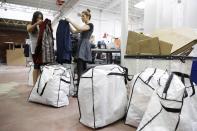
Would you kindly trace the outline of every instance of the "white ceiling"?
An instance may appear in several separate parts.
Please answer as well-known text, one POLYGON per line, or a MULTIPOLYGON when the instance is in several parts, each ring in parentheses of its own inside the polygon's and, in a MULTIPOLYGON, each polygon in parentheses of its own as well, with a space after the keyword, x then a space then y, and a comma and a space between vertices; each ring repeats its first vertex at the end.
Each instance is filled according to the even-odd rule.
MULTIPOLYGON (((59 6, 56 5, 56 0, 0 0, 2 2, 10 3, 15 4, 21 5, 34 7, 39 8, 43 8, 45 9, 58 11, 59 10, 59 6)), ((120 0, 78 0, 80 1, 76 4, 86 6, 92 8, 90 7, 97 9, 105 10, 109 10, 113 11, 114 8, 117 4, 120 4, 120 0), (114 5, 115 3, 115 6, 114 5)), ((72 0, 65 0, 65 4, 69 2, 70 1, 72 0)))
MULTIPOLYGON (((65 13, 72 10, 74 7, 77 8, 77 6, 82 6, 86 8, 95 9, 100 10, 104 12, 110 12, 115 13, 118 15, 120 15, 121 9, 121 0, 65 0, 65 2, 64 6, 60 7, 56 5, 56 0, 0 0, 0 2, 4 3, 3 2, 15 4, 27 6, 38 8, 42 8, 48 10, 53 10, 57 15, 55 19, 59 17, 60 11, 59 12, 60 8, 62 12, 65 13)), ((143 23, 144 11, 140 9, 135 8, 134 5, 143 0, 129 0, 129 23, 131 23, 134 25, 139 24, 139 25, 143 23)))
MULTIPOLYGON (((121 0, 80 0, 78 4, 79 5, 83 6, 87 8, 94 8, 100 10, 109 12, 114 13, 120 16, 121 10, 121 0)), ((137 30, 141 31, 143 26, 144 12, 144 10, 142 9, 135 8, 134 5, 143 0, 129 0, 129 4, 128 6, 129 10, 128 14, 129 12, 128 20, 129 20, 128 24, 129 24, 131 28, 130 29, 134 30, 138 29, 137 30)))
MULTIPOLYGON (((93 8, 105 11, 121 13, 120 12, 121 7, 120 9, 121 0, 77 0, 80 2, 75 3, 75 4, 91 8, 93 8)), ((50 10, 58 11, 60 8, 60 7, 56 5, 56 0, 0 0, 2 2, 10 3, 15 4, 29 6, 31 7, 42 8, 50 10)), ((129 8, 130 12, 134 12, 129 14, 133 15, 132 14, 134 13, 136 15, 141 15, 142 11, 136 8, 134 8, 134 5, 140 1, 143 1, 141 0, 129 0, 129 8)), ((65 4, 70 3, 68 2, 73 0, 65 0, 65 4)), ((73 6, 75 5, 71 5, 69 6, 73 6)), ((65 7, 68 8, 70 7, 65 7)))
POLYGON ((80 0, 78 4, 82 6, 96 9, 100 10, 105 11, 116 13, 120 13, 120 8, 121 10, 120 6, 121 0, 80 0))
MULTIPOLYGON (((39 8, 45 8, 43 9, 53 10, 57 11, 58 10, 58 6, 56 4, 56 0, 0 0, 1 1, 3 2, 15 4, 27 6, 39 8)), ((64 1, 69 1, 67 0, 66 0, 64 1)))
POLYGON ((143 27, 144 15, 144 10, 140 9, 134 7, 134 5, 143 0, 129 0, 129 14, 128 19, 129 17, 128 23, 130 27, 130 29, 139 31, 143 31, 143 27))

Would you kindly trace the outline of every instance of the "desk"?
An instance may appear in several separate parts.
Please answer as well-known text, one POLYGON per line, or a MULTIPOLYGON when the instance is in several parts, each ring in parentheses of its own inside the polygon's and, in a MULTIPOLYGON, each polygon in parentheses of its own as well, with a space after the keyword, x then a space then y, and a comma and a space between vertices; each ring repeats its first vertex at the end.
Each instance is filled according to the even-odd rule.
POLYGON ((91 49, 92 52, 96 52, 109 53, 120 53, 122 51, 119 49, 99 49, 95 48, 97 49, 91 49))
POLYGON ((9 50, 11 49, 11 45, 13 50, 15 47, 15 43, 13 42, 4 42, 4 44, 8 44, 9 46, 9 50))
POLYGON ((18 65, 22 66, 20 65, 25 65, 26 63, 26 61, 24 55, 24 49, 22 48, 22 44, 18 44, 10 41, 6 42, 4 42, 4 44, 8 44, 9 45, 9 49, 6 50, 6 61, 7 65, 12 65, 16 66, 18 65), (20 48, 15 48, 16 45, 20 45, 20 48))
POLYGON ((20 45, 20 48, 24 47, 23 46, 23 44, 19 44, 18 42, 18 44, 13 42, 4 42, 4 44, 8 44, 9 46, 9 50, 14 50, 16 45, 20 45))
POLYGON ((106 53, 107 57, 106 55, 107 64, 111 64, 112 62, 112 53, 120 53, 121 55, 121 50, 119 49, 91 49, 92 52, 99 53, 106 53))

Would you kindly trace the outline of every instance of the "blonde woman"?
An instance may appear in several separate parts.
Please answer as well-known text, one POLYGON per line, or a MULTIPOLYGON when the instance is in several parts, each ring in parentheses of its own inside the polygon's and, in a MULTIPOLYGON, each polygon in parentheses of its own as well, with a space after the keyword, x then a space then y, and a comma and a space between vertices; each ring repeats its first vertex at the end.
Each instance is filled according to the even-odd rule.
MULTIPOLYGON (((66 19, 70 24, 70 28, 72 33, 80 33, 80 39, 78 44, 77 55, 77 63, 78 85, 79 83, 81 74, 86 70, 87 66, 87 62, 92 62, 92 56, 91 49, 90 38, 93 32, 94 28, 93 24, 91 23, 90 22, 91 16, 91 12, 88 8, 87 10, 82 11, 81 15, 80 13, 81 19, 84 24, 83 26, 80 26, 72 21, 71 19, 67 18, 66 19)), ((78 94, 78 91, 77 92, 78 94)))

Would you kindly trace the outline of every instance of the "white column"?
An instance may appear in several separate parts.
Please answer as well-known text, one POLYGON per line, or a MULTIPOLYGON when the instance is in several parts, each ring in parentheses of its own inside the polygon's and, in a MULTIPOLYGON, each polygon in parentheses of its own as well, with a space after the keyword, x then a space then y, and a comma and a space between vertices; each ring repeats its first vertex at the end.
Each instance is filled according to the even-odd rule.
POLYGON ((102 23, 102 10, 99 10, 99 29, 98 27, 99 31, 99 40, 101 40, 101 36, 102 32, 101 33, 102 23))
POLYGON ((127 40, 128 32, 128 0, 121 0, 121 65, 123 66, 125 65, 124 58, 125 53, 126 49, 127 40))
POLYGON ((153 31, 159 23, 158 24, 159 18, 157 17, 159 13, 159 11, 157 11, 157 7, 156 0, 145 0, 145 4, 144 15, 144 31, 145 33, 149 33, 153 31))

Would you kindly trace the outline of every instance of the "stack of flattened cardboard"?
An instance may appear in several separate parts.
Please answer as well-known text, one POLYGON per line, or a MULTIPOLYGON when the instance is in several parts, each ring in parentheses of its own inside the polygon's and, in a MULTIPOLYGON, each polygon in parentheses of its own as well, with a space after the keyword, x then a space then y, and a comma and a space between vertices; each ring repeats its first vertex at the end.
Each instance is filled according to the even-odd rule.
POLYGON ((185 28, 179 28, 175 29, 161 29, 154 32, 153 33, 151 36, 154 37, 159 37, 160 40, 165 41, 169 43, 173 44, 172 51, 171 51, 172 53, 170 54, 174 55, 178 55, 183 53, 189 50, 196 44, 197 44, 197 34, 193 29, 185 28))
POLYGON ((146 36, 145 35, 130 31, 128 34, 127 44, 126 53, 128 55, 169 55, 171 52, 172 46, 173 45, 167 42, 161 41, 156 37, 153 38, 146 36))

